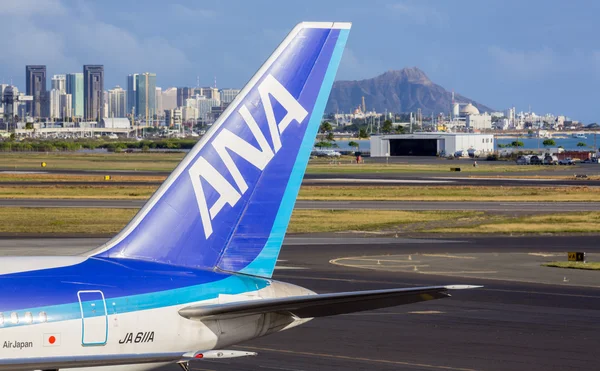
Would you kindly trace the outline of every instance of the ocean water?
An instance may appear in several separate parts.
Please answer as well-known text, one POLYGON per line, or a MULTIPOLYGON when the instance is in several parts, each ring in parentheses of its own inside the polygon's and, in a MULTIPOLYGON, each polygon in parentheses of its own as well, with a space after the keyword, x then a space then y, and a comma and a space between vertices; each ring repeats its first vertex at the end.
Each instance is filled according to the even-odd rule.
MULTIPOLYGON (((587 150, 592 151, 594 148, 594 135, 590 134, 586 139, 569 137, 567 138, 552 138, 556 144, 553 148, 561 146, 566 150, 587 150), (581 142, 586 143, 587 147, 578 147, 577 144, 581 142)), ((498 144, 508 144, 518 140, 524 143, 523 149, 535 150, 539 149, 543 150, 545 148, 542 143, 546 138, 534 138, 523 137, 519 138, 496 138, 496 146, 498 149, 498 144)), ((596 150, 600 144, 600 135, 598 135, 596 139, 596 150)))

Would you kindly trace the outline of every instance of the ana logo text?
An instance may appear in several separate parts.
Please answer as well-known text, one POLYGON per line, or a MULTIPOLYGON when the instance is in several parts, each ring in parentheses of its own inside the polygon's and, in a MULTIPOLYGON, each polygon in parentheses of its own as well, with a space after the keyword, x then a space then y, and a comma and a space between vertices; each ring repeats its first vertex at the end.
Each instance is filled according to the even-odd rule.
POLYGON ((271 75, 268 75, 258 87, 260 98, 265 113, 271 144, 267 142, 265 135, 245 104, 241 106, 238 111, 260 148, 256 147, 225 127, 216 135, 211 144, 224 164, 235 183, 234 187, 217 169, 201 155, 189 169, 189 173, 197 201, 206 239, 213 233, 212 222, 226 204, 233 207, 248 189, 248 185, 238 167, 228 151, 233 152, 254 166, 262 171, 282 147, 281 136, 288 126, 293 120, 300 124, 308 114, 302 105, 288 92, 284 86, 271 75), (219 194, 219 198, 209 207, 201 182, 202 177, 219 194), (277 124, 270 96, 274 98, 288 112, 277 124))

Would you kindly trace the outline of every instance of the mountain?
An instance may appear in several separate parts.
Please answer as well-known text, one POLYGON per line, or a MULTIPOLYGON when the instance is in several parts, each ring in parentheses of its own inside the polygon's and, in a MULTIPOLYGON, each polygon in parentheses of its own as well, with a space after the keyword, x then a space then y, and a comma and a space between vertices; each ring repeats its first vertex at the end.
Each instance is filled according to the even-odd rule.
MULTIPOLYGON (((387 111, 398 113, 416 112, 420 108, 424 116, 441 113, 447 113, 451 110, 452 94, 430 80, 424 72, 414 67, 400 70, 391 70, 373 78, 357 81, 336 81, 333 86, 326 109, 327 113, 346 112, 351 112, 361 104, 362 99, 364 95, 367 110, 381 112, 387 111)), ((464 103, 471 103, 478 108, 480 112, 493 112, 493 109, 463 96, 455 93, 455 102, 464 103)))

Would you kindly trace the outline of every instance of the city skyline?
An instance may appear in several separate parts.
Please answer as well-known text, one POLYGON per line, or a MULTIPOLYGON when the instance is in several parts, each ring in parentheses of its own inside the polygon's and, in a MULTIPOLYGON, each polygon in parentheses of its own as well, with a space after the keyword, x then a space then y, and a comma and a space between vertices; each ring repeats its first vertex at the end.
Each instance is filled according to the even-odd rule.
POLYGON ((439 1, 375 0, 367 4, 360 1, 317 1, 283 4, 271 1, 252 3, 233 0, 226 3, 200 3, 189 0, 179 0, 169 4, 152 0, 139 7, 133 2, 108 0, 101 3, 88 1, 40 0, 36 2, 7 2, 0 11, 6 21, 4 49, 12 51, 0 57, 1 80, 14 82, 23 91, 22 65, 45 62, 50 74, 79 71, 82 64, 96 63, 105 65, 106 86, 125 85, 124 77, 133 71, 152 71, 159 76, 158 86, 197 86, 197 76, 201 86, 212 86, 215 75, 221 87, 242 87, 252 74, 252 66, 261 64, 272 49, 294 24, 300 21, 339 19, 354 22, 353 32, 343 56, 337 80, 357 80, 378 75, 387 70, 417 65, 440 85, 498 109, 515 106, 525 109, 530 106, 537 112, 557 112, 589 122, 600 121, 597 105, 600 95, 595 87, 600 83, 600 47, 595 39, 595 16, 600 10, 600 3, 584 0, 566 11, 563 2, 534 0, 525 2, 492 0, 485 2, 466 0, 455 3, 439 1))

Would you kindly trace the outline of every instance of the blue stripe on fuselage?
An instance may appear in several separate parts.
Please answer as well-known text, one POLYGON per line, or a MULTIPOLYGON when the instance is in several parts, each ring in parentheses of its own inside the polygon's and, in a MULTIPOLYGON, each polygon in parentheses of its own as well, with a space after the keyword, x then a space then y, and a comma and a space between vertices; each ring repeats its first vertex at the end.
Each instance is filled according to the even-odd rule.
POLYGON ((269 285, 269 281, 240 275, 233 275, 132 260, 102 259, 92 258, 73 266, 18 273, 0 276, 0 290, 3 294, 0 301, 0 313, 4 314, 4 327, 16 326, 9 321, 11 312, 17 312, 21 317, 26 312, 31 312, 36 319, 39 312, 45 312, 51 322, 82 318, 76 292, 84 290, 99 290, 103 292, 106 299, 108 314, 125 313, 189 303, 217 298, 221 294, 233 295, 264 288, 269 285))

